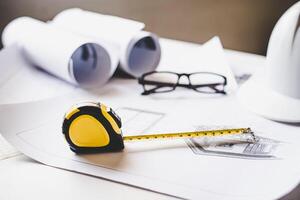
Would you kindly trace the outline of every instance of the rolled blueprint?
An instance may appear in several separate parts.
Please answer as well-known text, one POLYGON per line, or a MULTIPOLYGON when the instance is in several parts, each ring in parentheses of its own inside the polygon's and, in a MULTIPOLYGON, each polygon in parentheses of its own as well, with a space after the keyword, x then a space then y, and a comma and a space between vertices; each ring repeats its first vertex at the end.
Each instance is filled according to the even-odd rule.
POLYGON ((120 66, 124 71, 133 76, 137 77, 145 73, 156 69, 160 60, 161 54, 161 50, 158 37, 155 34, 143 31, 144 25, 143 23, 118 17, 106 15, 82 10, 80 9, 74 8, 65 10, 55 16, 53 20, 49 24, 80 34, 80 35, 95 39, 95 41, 106 41, 117 46, 117 52, 114 52, 118 55, 120 62, 120 66))
POLYGON ((50 26, 43 22, 29 17, 20 17, 9 23, 5 28, 2 35, 2 41, 5 47, 13 44, 17 44, 23 54, 32 64, 45 70, 56 76, 69 82, 75 84, 85 87, 101 86, 110 78, 111 72, 111 59, 107 50, 102 46, 93 42, 92 40, 63 31, 50 26))

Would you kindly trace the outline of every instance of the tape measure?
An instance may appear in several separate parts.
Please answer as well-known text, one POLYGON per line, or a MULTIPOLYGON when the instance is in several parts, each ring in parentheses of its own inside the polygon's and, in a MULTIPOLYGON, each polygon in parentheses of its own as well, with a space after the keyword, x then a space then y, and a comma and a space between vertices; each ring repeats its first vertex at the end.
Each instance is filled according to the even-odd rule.
POLYGON ((227 129, 221 130, 197 131, 192 132, 170 133, 128 136, 122 136, 121 126, 122 126, 120 117, 110 108, 101 103, 85 102, 74 106, 65 114, 62 129, 64 135, 69 145, 71 150, 77 153, 89 153, 104 152, 119 151, 124 149, 124 141, 137 141, 144 140, 163 139, 184 138, 209 137, 228 135, 234 135, 252 133, 250 128, 227 129))

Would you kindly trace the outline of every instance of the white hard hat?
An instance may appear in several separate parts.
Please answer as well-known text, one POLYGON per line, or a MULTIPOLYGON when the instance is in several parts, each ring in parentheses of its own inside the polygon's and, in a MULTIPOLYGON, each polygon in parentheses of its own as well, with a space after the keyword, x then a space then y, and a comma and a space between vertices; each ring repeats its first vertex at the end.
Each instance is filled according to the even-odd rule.
POLYGON ((300 122, 300 1, 288 9, 279 20, 273 30, 269 42, 266 61, 266 67, 254 74, 252 78, 242 85, 238 93, 238 98, 243 105, 250 110, 267 118, 278 121, 294 123, 300 122))

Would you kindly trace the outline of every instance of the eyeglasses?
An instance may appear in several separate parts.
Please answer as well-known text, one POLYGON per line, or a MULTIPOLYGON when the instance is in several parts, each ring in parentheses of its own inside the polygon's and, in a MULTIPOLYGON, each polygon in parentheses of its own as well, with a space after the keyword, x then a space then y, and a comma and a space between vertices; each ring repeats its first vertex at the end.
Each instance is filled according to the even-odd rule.
POLYGON ((154 71, 143 74, 138 80, 138 83, 142 85, 144 89, 143 95, 148 95, 154 93, 159 93, 170 92, 176 89, 176 87, 182 87, 192 89, 197 92, 201 93, 214 94, 226 94, 225 89, 226 84, 227 86, 227 80, 225 76, 219 74, 208 72, 185 73, 177 73, 165 71, 154 71), (186 77, 189 81, 186 83, 179 83, 181 77, 186 77))

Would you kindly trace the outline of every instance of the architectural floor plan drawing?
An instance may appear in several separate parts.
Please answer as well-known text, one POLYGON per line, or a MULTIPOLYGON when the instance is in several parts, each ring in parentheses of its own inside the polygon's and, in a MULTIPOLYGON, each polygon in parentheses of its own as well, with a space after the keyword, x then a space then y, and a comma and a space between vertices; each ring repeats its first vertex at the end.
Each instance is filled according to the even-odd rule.
POLYGON ((252 144, 250 143, 235 144, 231 144, 215 146, 204 146, 198 143, 197 139, 192 139, 186 140, 187 143, 192 150, 196 155, 222 156, 225 157, 233 157, 248 159, 277 159, 276 155, 274 155, 276 148, 280 145, 280 141, 273 140, 268 138, 258 137, 258 141, 257 142, 252 144))
MULTIPOLYGON (((279 141, 265 137, 261 136, 262 135, 261 131, 255 131, 254 129, 253 134, 255 135, 256 141, 255 143, 234 143, 230 144, 212 145, 205 145, 202 140, 197 138, 187 139, 186 142, 187 144, 196 155, 216 156, 225 157, 237 158, 248 159, 273 159, 280 158, 276 154, 276 149, 283 144, 279 141)), ((205 130, 220 129, 233 128, 229 126, 212 126, 197 126, 195 130, 205 130)))

